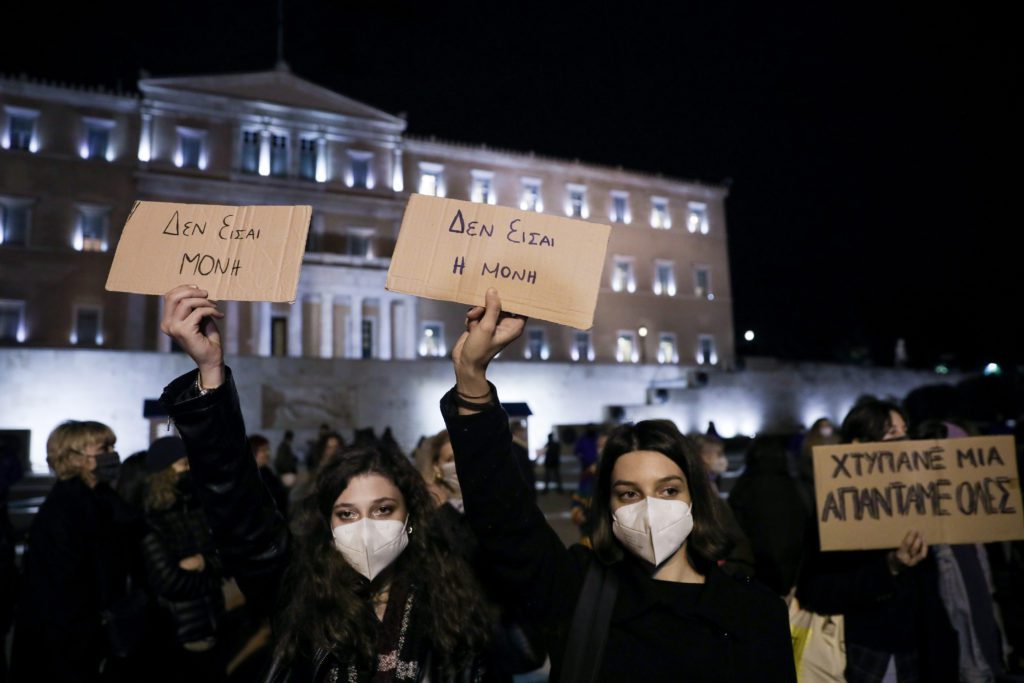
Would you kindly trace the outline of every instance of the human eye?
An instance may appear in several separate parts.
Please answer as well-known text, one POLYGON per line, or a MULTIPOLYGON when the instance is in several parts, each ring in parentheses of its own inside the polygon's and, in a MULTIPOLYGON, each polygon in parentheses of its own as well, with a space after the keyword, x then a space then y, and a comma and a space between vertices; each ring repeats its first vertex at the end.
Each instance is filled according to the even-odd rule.
POLYGON ((345 508, 335 509, 335 515, 339 520, 344 521, 352 521, 356 519, 358 515, 354 510, 345 508))
POLYGON ((668 486, 663 489, 661 493, 663 497, 669 498, 673 498, 677 496, 681 493, 681 489, 676 486, 668 486))
POLYGON ((627 501, 635 501, 639 499, 639 493, 634 490, 628 489, 624 489, 617 492, 617 495, 620 500, 627 501))
POLYGON ((395 508, 391 505, 382 505, 375 509, 375 516, 380 517, 386 517, 392 514, 395 508))

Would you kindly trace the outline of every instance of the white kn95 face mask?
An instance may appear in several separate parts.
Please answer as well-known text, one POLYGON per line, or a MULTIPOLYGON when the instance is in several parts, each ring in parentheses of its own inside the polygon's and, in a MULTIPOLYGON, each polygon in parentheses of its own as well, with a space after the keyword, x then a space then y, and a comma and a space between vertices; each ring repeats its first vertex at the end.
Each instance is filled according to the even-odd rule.
POLYGON ((681 500, 663 500, 652 498, 647 499, 621 507, 613 513, 612 534, 632 553, 656 566, 660 565, 677 551, 685 541, 693 527, 693 522, 690 505, 681 500))
POLYGON ((372 581, 378 574, 395 561, 408 545, 407 521, 391 520, 374 520, 363 518, 356 522, 337 526, 333 529, 334 545, 354 569, 372 581))

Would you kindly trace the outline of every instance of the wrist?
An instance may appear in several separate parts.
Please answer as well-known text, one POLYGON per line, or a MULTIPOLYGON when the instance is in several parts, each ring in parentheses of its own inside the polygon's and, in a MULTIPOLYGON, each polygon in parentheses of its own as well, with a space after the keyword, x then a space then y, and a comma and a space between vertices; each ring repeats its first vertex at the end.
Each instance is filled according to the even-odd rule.
POLYGON ((896 551, 889 551, 886 557, 888 569, 893 576, 898 575, 903 566, 902 562, 900 561, 896 551))
POLYGON ((490 388, 486 377, 486 373, 484 369, 474 368, 465 368, 456 366, 455 372, 456 376, 456 391, 465 396, 475 397, 489 394, 490 388))
POLYGON ((224 381, 224 368, 223 363, 218 363, 214 365, 209 365, 199 366, 199 382, 202 389, 206 391, 212 390, 218 388, 224 381))

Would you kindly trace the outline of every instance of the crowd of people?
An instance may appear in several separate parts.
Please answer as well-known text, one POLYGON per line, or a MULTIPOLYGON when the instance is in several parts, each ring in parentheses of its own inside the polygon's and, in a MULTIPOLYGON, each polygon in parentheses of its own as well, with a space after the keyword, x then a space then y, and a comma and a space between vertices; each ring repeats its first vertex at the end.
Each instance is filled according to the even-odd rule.
POLYGON ((790 621, 794 606, 844 619, 845 669, 835 681, 1021 681, 1021 543, 935 545, 911 527, 897 549, 823 553, 818 546, 812 448, 818 445, 977 434, 976 426, 943 415, 910 424, 898 405, 865 396, 837 427, 824 417, 797 440, 760 436, 747 447, 742 473, 723 486, 730 467, 723 441, 713 434, 685 436, 667 419, 583 429, 567 443, 553 432, 536 464, 529 457, 522 423, 510 422, 486 373, 491 360, 522 333, 525 319, 502 312, 496 291, 467 314, 465 331, 452 351, 455 386, 439 400, 444 429, 405 454, 390 433, 358 429, 350 442, 324 424, 315 440, 301 449, 289 430, 277 447, 245 427, 232 372, 224 363, 217 305, 196 287, 179 287, 166 295, 162 328, 195 362, 196 369, 168 383, 161 399, 178 432, 121 461, 112 429, 98 422, 63 422, 49 436, 46 456, 58 480, 33 521, 18 576, 6 580, 0 615, 13 629, 10 668, 0 665, 0 678, 16 681, 503 681, 546 666, 552 681, 797 681, 790 621), (538 508, 538 492, 565 491, 559 466, 564 454, 578 458, 581 476, 568 502, 581 542, 567 548, 538 508))

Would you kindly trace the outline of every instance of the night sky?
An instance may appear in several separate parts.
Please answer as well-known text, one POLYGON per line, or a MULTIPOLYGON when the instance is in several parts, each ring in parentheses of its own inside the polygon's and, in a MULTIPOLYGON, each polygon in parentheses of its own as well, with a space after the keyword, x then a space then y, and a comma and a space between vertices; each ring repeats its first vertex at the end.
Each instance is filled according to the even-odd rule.
MULTIPOLYGON (((730 185, 727 213, 736 331, 756 330, 755 343, 737 342, 741 354, 891 364, 895 339, 905 337, 911 365, 931 368, 938 362, 975 371, 985 362, 1024 363, 1020 316, 1022 287, 1017 184, 1021 178, 1021 40, 1007 9, 878 6, 817 3, 780 9, 776 3, 720 1, 703 8, 676 2, 673 10, 637 2, 618 5, 513 2, 464 4, 287 0, 285 6, 285 58, 296 74, 393 113, 407 112, 410 133, 637 169, 730 185)), ((5 40, 0 43, 0 71, 66 81, 133 87, 141 68, 156 76, 263 70, 275 65, 277 2, 185 2, 80 3, 56 14, 52 5, 20 2, 4 9, 5 40)))

